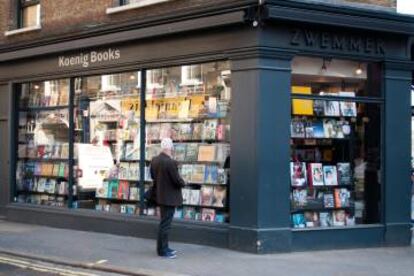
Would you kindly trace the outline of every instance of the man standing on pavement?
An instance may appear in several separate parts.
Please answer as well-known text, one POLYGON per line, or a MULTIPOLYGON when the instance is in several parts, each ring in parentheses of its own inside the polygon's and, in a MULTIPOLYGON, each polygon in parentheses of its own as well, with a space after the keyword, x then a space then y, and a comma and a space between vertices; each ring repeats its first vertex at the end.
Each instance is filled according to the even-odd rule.
POLYGON ((183 201, 181 189, 186 184, 179 174, 177 162, 172 158, 173 142, 170 138, 164 138, 161 142, 161 153, 152 159, 150 167, 151 176, 153 180, 156 203, 160 207, 161 217, 158 231, 157 246, 157 252, 159 256, 169 258, 176 258, 176 251, 169 248, 168 243, 168 236, 176 206, 181 206, 183 201))

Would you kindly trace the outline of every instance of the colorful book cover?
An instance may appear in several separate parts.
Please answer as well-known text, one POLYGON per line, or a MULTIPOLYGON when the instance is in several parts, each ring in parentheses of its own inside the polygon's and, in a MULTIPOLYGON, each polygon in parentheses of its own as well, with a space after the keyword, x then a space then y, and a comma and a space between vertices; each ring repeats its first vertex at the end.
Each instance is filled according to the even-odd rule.
POLYGON ((334 196, 333 193, 324 193, 323 195, 324 207, 327 208, 334 208, 335 206, 334 196))
POLYGON ((306 186, 307 182, 306 171, 306 163, 302 162, 291 162, 290 165, 291 185, 295 187, 301 187, 306 186))
POLYGON ((183 210, 183 216, 182 214, 183 219, 190 220, 194 220, 195 216, 195 212, 196 212, 194 207, 184 207, 183 210))
POLYGON ((329 166, 323 166, 324 184, 327 186, 334 186, 338 185, 338 181, 337 174, 336 166, 331 166, 327 165, 329 166))
MULTIPOLYGON (((292 102, 292 114, 295 115, 313 115, 313 101, 311 100, 293 99, 292 102)), ((292 86, 292 93, 295 94, 303 94, 310 95, 311 93, 311 87, 303 86, 292 86)))
POLYGON ((306 223, 305 219, 304 214, 298 213, 292 215, 292 223, 294 228, 305 228, 306 224, 306 223))
POLYGON ((118 193, 117 198, 120 199, 128 199, 129 197, 129 183, 128 181, 120 180, 118 186, 118 193))
POLYGON ((320 225, 322 227, 331 227, 333 225, 333 221, 332 214, 331 212, 321 212, 319 213, 320 225))
POLYGON ((193 189, 195 190, 191 190, 189 202, 190 205, 199 205, 200 203, 200 190, 199 190, 193 189))
POLYGON ((198 161, 197 160, 198 156, 198 144, 194 143, 189 143, 191 144, 187 144, 186 154, 185 161, 190 162, 198 161))
POLYGON ((291 137, 294 138, 305 138, 305 123, 303 120, 299 119, 293 119, 291 122, 291 137))
POLYGON ((221 168, 217 168, 217 184, 227 184, 227 177, 228 173, 226 169, 221 168))
POLYGON ((337 101, 324 101, 324 115, 327 116, 340 116, 340 111, 339 102, 337 101))
POLYGON ((96 191, 96 197, 99 198, 107 198, 108 196, 108 181, 104 181, 99 185, 97 186, 96 191))
POLYGON ((202 186, 200 190, 200 205, 203 206, 212 206, 213 203, 214 191, 213 187, 209 186, 202 186))
POLYGON ((177 208, 174 213, 174 218, 177 219, 182 219, 183 217, 183 209, 181 208, 177 208))
POLYGON ((295 208, 302 208, 306 206, 307 204, 307 191, 304 189, 293 189, 292 194, 292 207, 295 208))
POLYGON ((204 123, 202 136, 202 140, 216 140, 216 134, 218 123, 218 121, 216 120, 205 120, 204 123))
POLYGON ((227 191, 226 187, 220 186, 216 186, 215 188, 214 186, 213 199, 212 205, 216 207, 225 207, 226 205, 226 199, 227 191))
POLYGON ((217 116, 217 111, 218 113, 217 106, 217 98, 215 97, 210 97, 208 98, 207 107, 207 116, 211 118, 216 118, 217 116))
POLYGON ((109 181, 108 190, 108 198, 117 198, 118 194, 118 190, 119 180, 111 180, 109 181))
POLYGON ((349 163, 338 163, 337 166, 338 179, 339 185, 351 185, 352 183, 352 175, 351 164, 349 163))
POLYGON ((218 182, 218 173, 217 166, 215 165, 208 165, 205 167, 205 171, 204 182, 206 183, 213 184, 217 184, 218 182))
POLYGON ((315 115, 318 116, 323 116, 324 114, 324 101, 322 100, 315 100, 313 104, 313 110, 315 115))
POLYGON ((162 140, 164 138, 171 138, 171 132, 172 124, 170 123, 164 123, 160 124, 160 130, 159 139, 162 140))
POLYGON ((193 127, 192 140, 198 141, 202 139, 203 129, 203 123, 195 123, 191 126, 193 127))
POLYGON ((225 221, 225 215, 223 214, 217 214, 216 212, 215 221, 215 222, 220 223, 224 223, 225 221))
MULTIPOLYGON (((357 115, 357 111, 356 102, 342 101, 340 103, 340 107, 341 115, 345 117, 356 117, 357 115)), ((348 92, 344 91, 340 91, 338 94, 341 96, 348 97, 355 97, 355 92, 352 91, 348 92)))
POLYGON ((200 145, 198 149, 198 161, 203 162, 210 162, 215 160, 216 154, 216 149, 215 145, 200 145))
POLYGON ((182 123, 184 124, 180 124, 180 128, 179 133, 178 140, 191 140, 192 138, 192 127, 190 123, 182 123))
POLYGON ((183 119, 187 119, 189 116, 190 104, 190 100, 182 100, 179 105, 178 118, 183 119))
POLYGON ((192 178, 193 165, 189 164, 182 164, 180 172, 181 172, 181 176, 186 182, 190 182, 192 178))
POLYGON ((207 166, 200 164, 196 164, 192 166, 191 182, 196 183, 203 183, 205 174, 205 167, 207 166))
POLYGON ((320 221, 318 212, 304 212, 305 222, 307 228, 319 227, 320 225, 320 221))
POLYGON ((322 163, 310 163, 309 166, 309 172, 310 180, 310 184, 314 186, 323 186, 324 184, 323 166, 322 163))
POLYGON ((350 201, 351 199, 351 193, 348 189, 344 188, 339 188, 341 189, 336 189, 334 190, 335 202, 335 207, 337 208, 350 207, 351 203, 350 201))
POLYGON ((184 188, 180 191, 182 192, 183 201, 183 205, 186 205, 191 204, 190 201, 190 199, 191 189, 184 188))
POLYGON ((140 188, 131 186, 129 192, 129 200, 138 200, 139 196, 139 189, 140 188))
POLYGON ((202 208, 201 215, 201 220, 203 221, 210 222, 214 222, 215 220, 215 210, 213 209, 206 208, 202 208))
POLYGON ((333 212, 333 226, 345 226, 346 224, 346 214, 344 210, 338 210, 333 212))
POLYGON ((174 156, 175 160, 179 162, 184 161, 185 161, 186 153, 187 144, 179 143, 174 145, 174 156))

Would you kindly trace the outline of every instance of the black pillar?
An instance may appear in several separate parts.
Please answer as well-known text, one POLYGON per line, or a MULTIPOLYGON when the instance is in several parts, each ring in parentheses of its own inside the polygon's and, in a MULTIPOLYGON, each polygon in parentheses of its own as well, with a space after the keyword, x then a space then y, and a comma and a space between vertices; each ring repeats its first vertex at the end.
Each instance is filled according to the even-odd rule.
POLYGON ((385 244, 390 246, 399 245, 409 245, 411 241, 410 221, 411 201, 411 181, 410 179, 411 171, 411 92, 410 88, 411 82, 411 71, 402 64, 385 63, 385 83, 384 87, 385 91, 385 152, 384 173, 385 177, 384 198, 385 244))
POLYGON ((290 119, 291 55, 282 54, 257 50, 240 56, 233 57, 231 61, 232 71, 232 93, 233 97, 232 108, 231 149, 232 160, 231 167, 231 194, 230 205, 231 209, 230 235, 229 240, 231 248, 252 252, 263 253, 278 251, 289 251, 291 247, 289 186, 290 134, 290 119))

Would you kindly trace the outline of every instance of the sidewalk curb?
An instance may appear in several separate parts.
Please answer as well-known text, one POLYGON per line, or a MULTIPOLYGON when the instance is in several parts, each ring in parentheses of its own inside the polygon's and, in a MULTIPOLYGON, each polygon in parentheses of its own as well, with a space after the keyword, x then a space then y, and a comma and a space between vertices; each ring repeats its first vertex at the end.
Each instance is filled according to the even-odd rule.
POLYGON ((71 261, 58 258, 54 257, 50 257, 34 255, 29 253, 26 253, 11 251, 0 249, 0 254, 39 261, 41 262, 50 263, 58 265, 74 267, 83 269, 100 271, 105 272, 131 276, 186 276, 183 274, 178 274, 174 273, 143 269, 138 268, 133 271, 113 266, 87 263, 71 261))

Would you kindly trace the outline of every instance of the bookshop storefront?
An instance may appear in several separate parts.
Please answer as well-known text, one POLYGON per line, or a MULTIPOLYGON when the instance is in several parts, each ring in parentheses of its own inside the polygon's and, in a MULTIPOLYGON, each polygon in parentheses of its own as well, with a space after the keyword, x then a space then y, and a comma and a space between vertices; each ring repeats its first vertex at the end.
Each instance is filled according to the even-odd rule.
POLYGON ((186 185, 182 192, 184 203, 176 212, 172 236, 174 240, 211 245, 258 253, 299 250, 390 245, 409 245, 411 239, 410 224, 410 131, 411 109, 410 102, 411 64, 407 49, 409 37, 403 30, 390 27, 382 31, 374 26, 360 26, 357 20, 347 27, 312 21, 307 24, 287 20, 269 5, 265 18, 266 26, 252 26, 243 10, 175 22, 173 33, 169 24, 155 26, 150 39, 151 30, 131 30, 99 35, 89 40, 80 38, 76 41, 34 46, 26 51, 17 51, 10 55, 0 53, 1 150, 5 160, 1 161, 2 212, 8 220, 84 230, 154 238, 156 233, 158 209, 145 207, 143 194, 153 182, 149 173, 150 160, 160 152, 160 140, 167 136, 174 140, 174 156, 186 185))

